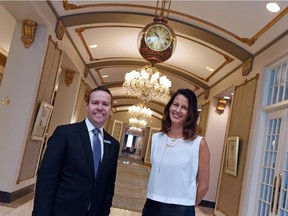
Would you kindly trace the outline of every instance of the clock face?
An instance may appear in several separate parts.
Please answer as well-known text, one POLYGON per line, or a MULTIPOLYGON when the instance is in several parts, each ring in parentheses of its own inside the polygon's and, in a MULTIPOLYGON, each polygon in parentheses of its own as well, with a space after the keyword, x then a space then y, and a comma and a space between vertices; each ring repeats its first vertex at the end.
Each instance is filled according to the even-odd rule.
POLYGON ((155 24, 157 25, 153 25, 147 29, 147 31, 145 35, 145 42, 150 49, 157 51, 162 51, 168 48, 170 45, 172 41, 172 35, 169 29, 163 25, 159 24, 155 24))

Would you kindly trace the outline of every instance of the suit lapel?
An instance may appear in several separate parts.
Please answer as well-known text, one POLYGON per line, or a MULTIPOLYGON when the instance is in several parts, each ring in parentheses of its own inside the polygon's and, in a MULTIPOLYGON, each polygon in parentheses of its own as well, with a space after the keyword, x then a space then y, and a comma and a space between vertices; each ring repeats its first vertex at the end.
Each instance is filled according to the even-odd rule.
POLYGON ((86 158, 88 162, 92 177, 93 175, 94 177, 94 168, 93 155, 90 140, 89 133, 86 125, 85 120, 80 123, 80 134, 82 141, 83 146, 85 150, 86 156, 87 156, 86 158))

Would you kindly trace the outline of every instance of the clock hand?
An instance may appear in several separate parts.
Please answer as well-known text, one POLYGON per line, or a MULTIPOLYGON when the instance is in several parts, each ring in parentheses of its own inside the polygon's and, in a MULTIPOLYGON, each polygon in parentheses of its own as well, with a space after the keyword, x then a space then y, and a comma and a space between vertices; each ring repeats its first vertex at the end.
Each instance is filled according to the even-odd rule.
POLYGON ((154 31, 154 32, 158 39, 159 39, 159 35, 154 31))

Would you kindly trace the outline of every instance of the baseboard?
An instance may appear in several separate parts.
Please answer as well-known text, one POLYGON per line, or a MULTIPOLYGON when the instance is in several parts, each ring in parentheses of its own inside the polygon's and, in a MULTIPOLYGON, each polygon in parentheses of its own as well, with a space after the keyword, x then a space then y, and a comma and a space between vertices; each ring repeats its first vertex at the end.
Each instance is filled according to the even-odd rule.
POLYGON ((215 208, 215 202, 213 202, 202 200, 199 205, 205 207, 211 208, 215 208))
POLYGON ((2 202, 9 203, 14 201, 34 191, 34 185, 35 187, 34 183, 33 185, 28 186, 17 191, 11 193, 3 191, 0 191, 0 202, 2 202))

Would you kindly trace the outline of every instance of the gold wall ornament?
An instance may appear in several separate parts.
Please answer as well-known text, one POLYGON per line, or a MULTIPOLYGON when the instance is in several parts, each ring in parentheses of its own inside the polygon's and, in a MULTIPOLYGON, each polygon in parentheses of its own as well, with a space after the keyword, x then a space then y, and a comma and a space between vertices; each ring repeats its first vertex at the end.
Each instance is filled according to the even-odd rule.
POLYGON ((31 20, 27 19, 26 18, 23 22, 22 27, 22 34, 21 41, 22 41, 25 48, 29 48, 34 41, 35 36, 37 27, 37 23, 31 20))
POLYGON ((84 78, 87 78, 89 73, 89 68, 87 67, 85 67, 84 74, 84 78))
POLYGON ((242 65, 242 76, 247 76, 251 71, 253 67, 253 58, 248 59, 246 62, 245 61, 242 65))
POLYGON ((56 24, 55 32, 56 34, 57 39, 62 40, 65 32, 65 29, 63 24, 62 21, 58 20, 56 24))
POLYGON ((224 112, 227 102, 224 98, 220 98, 219 97, 218 102, 216 109, 216 111, 220 116, 223 112, 224 114, 224 112))
POLYGON ((65 82, 68 87, 73 81, 74 75, 75 72, 73 70, 69 69, 66 70, 65 78, 65 82))
POLYGON ((206 101, 209 97, 210 89, 206 89, 204 92, 204 98, 206 101))
POLYGON ((2 104, 5 105, 9 105, 10 101, 10 100, 7 96, 2 99, 2 104))

